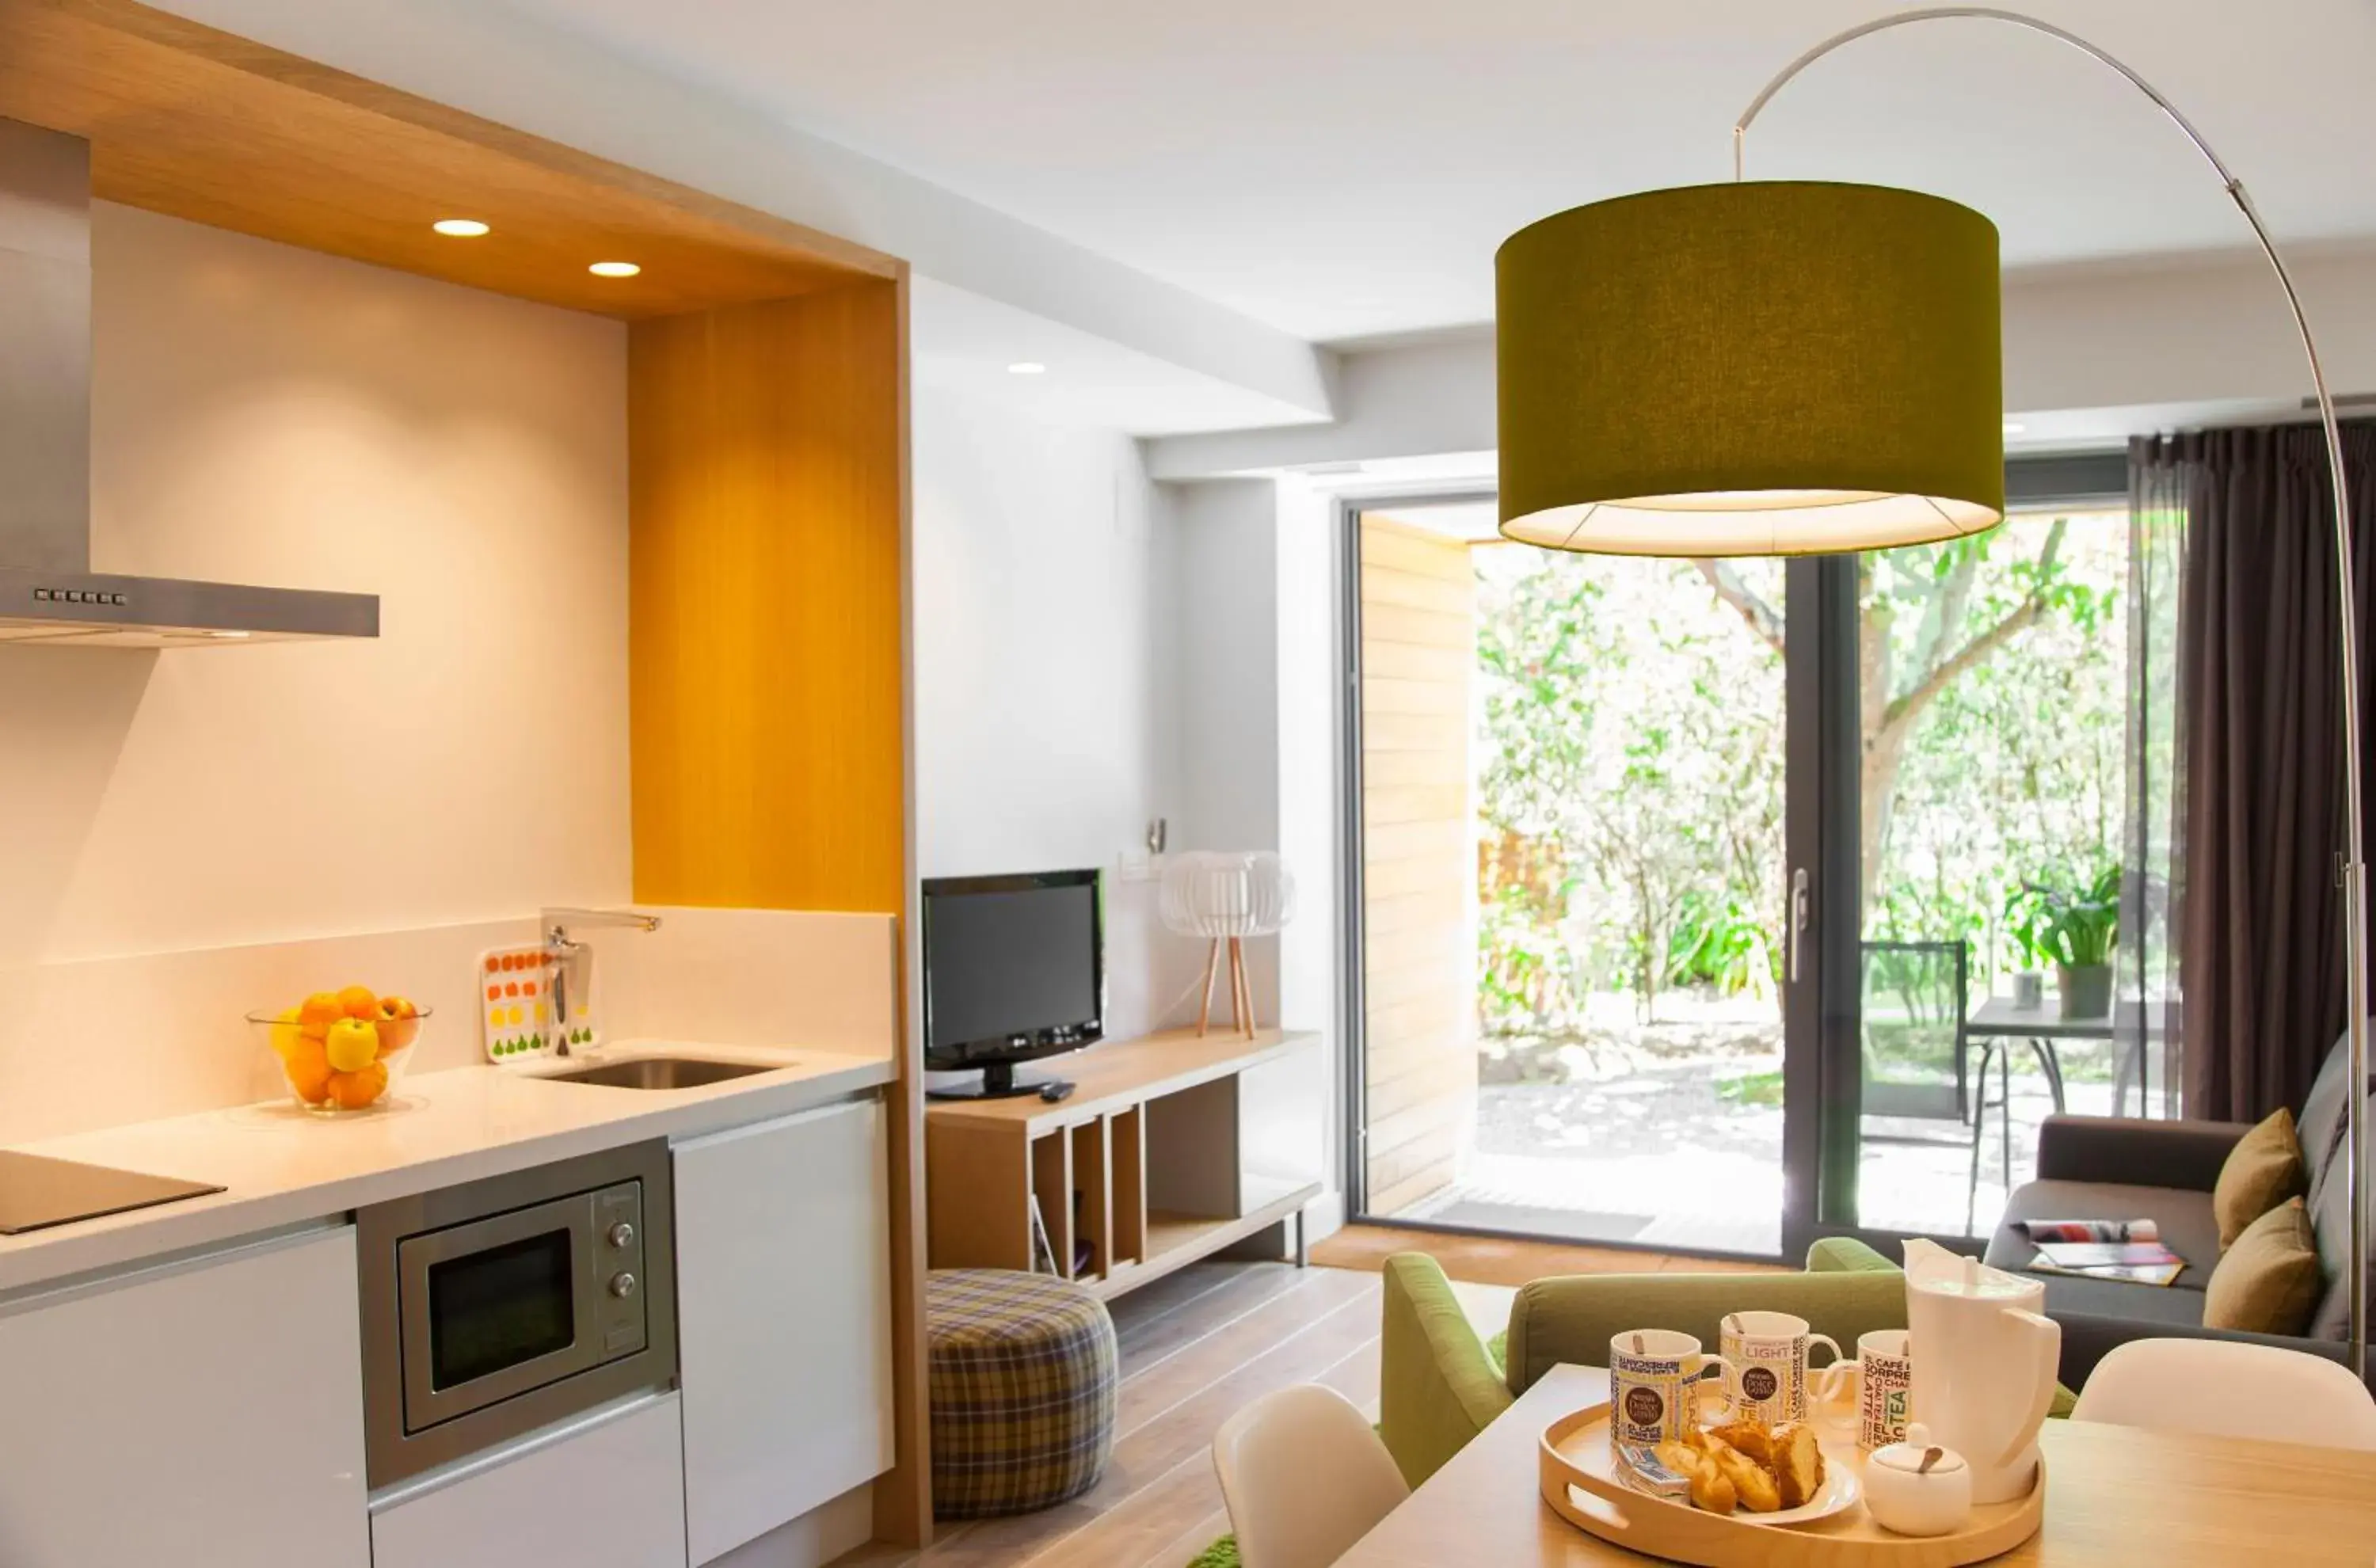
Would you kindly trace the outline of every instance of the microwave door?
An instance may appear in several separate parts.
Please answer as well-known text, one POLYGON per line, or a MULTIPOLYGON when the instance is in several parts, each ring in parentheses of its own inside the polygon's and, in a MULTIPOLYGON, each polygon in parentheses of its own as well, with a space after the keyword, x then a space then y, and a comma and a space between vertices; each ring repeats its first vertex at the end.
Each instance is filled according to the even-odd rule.
POLYGON ((582 1194, 405 1239, 398 1245, 405 1431, 416 1432, 590 1368, 602 1360, 595 1270, 594 1194, 582 1194))

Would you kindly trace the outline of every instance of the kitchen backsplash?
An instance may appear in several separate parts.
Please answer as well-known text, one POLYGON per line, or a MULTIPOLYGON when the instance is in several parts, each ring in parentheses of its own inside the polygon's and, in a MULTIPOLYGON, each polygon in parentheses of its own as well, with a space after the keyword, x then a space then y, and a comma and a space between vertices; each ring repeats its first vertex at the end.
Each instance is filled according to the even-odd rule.
MULTIPOLYGON (((243 1020, 247 1010, 292 1004, 310 992, 357 983, 406 995, 434 1013, 409 1070, 413 1075, 481 1061, 477 1016, 478 956, 487 949, 535 941, 535 917, 301 941, 0 969, 0 1146, 268 1099, 285 1093, 271 1059, 243 1020)), ((721 1043, 786 1045, 890 1056, 897 1037, 895 923, 885 916, 645 907, 664 917, 659 933, 588 931, 611 1038, 659 1037, 721 1043)))

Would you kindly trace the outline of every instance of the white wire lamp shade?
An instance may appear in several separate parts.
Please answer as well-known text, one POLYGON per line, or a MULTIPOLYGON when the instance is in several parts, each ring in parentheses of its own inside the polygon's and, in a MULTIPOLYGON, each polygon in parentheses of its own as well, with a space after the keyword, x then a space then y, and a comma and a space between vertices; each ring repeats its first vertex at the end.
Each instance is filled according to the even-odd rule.
POLYGON ((1161 880, 1160 916, 1167 928, 1180 934, 1204 938, 1210 942, 1197 1028, 1200 1038, 1208 1030, 1212 987, 1226 943, 1231 988, 1232 1022, 1236 1031, 1252 1039, 1255 1031, 1253 998, 1242 952, 1243 938, 1277 932, 1293 919, 1295 905, 1295 882, 1282 857, 1272 851, 1230 852, 1193 851, 1171 857, 1161 880))
POLYGON ((1295 897, 1294 878, 1280 856, 1271 851, 1234 852, 1194 851, 1170 857, 1161 884, 1161 918, 1167 928, 1181 934, 1213 939, 1241 938, 1277 932, 1293 918, 1295 897))

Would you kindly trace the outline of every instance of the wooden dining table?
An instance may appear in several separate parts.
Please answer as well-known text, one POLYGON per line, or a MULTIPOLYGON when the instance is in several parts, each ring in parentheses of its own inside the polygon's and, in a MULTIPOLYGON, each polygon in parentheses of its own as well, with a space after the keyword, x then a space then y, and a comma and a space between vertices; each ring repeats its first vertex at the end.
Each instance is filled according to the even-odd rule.
MULTIPOLYGON (((2045 1520, 2038 1536, 1992 1562, 2013 1568, 2368 1568, 2376 1562, 2376 1453, 2160 1431, 2071 1420, 2049 1420, 2040 1440, 2048 1478, 2045 1520)), ((1538 1448, 1542 1432, 1554 1420, 1608 1398, 1606 1371, 1564 1365, 1553 1369, 1339 1560, 1336 1568, 1635 1568, 1652 1560, 1598 1540, 1551 1512, 1538 1491, 1538 1448)), ((1777 1550, 1776 1563, 1802 1562, 1777 1550)))

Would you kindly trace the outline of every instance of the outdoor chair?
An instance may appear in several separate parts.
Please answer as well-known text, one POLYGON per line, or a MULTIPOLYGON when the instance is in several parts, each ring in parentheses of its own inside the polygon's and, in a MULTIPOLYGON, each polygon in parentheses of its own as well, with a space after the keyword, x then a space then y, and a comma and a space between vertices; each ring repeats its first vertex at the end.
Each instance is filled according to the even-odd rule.
MULTIPOLYGON (((1960 1145, 1967 1129, 1976 1152, 1985 1093, 1985 1063, 1980 1077, 1980 1106, 1974 1103, 1967 1029, 1967 953, 1964 942, 1868 942, 1860 943, 1861 1113, 1866 1118, 1954 1122, 1960 1145)), ((1861 1134, 1867 1143, 1932 1144, 1942 1140, 1867 1130, 1861 1134)), ((1977 1152, 1967 1190, 1966 1232, 1973 1224, 1978 1176, 1977 1152)))
MULTIPOLYGON (((2002 1116, 2003 1162, 2007 1190, 2013 1183, 2009 1041, 1981 1039, 1978 1062, 1974 1067, 1968 1017, 1968 949, 1963 941, 1861 943, 1862 1115, 1901 1120, 1954 1122, 1959 1145, 1968 1136, 1970 1158, 1965 1231, 1973 1232, 1985 1115, 1990 1105, 1987 1079, 1993 1065, 2001 1084, 1994 1102, 2002 1116)), ((1936 1143, 1943 1140, 1866 1131, 1867 1143, 1936 1143)))
POLYGON ((1869 1116, 1973 1123, 1968 1068, 1966 945, 1962 942, 1867 942, 1861 944, 1862 1114, 1869 1116))

